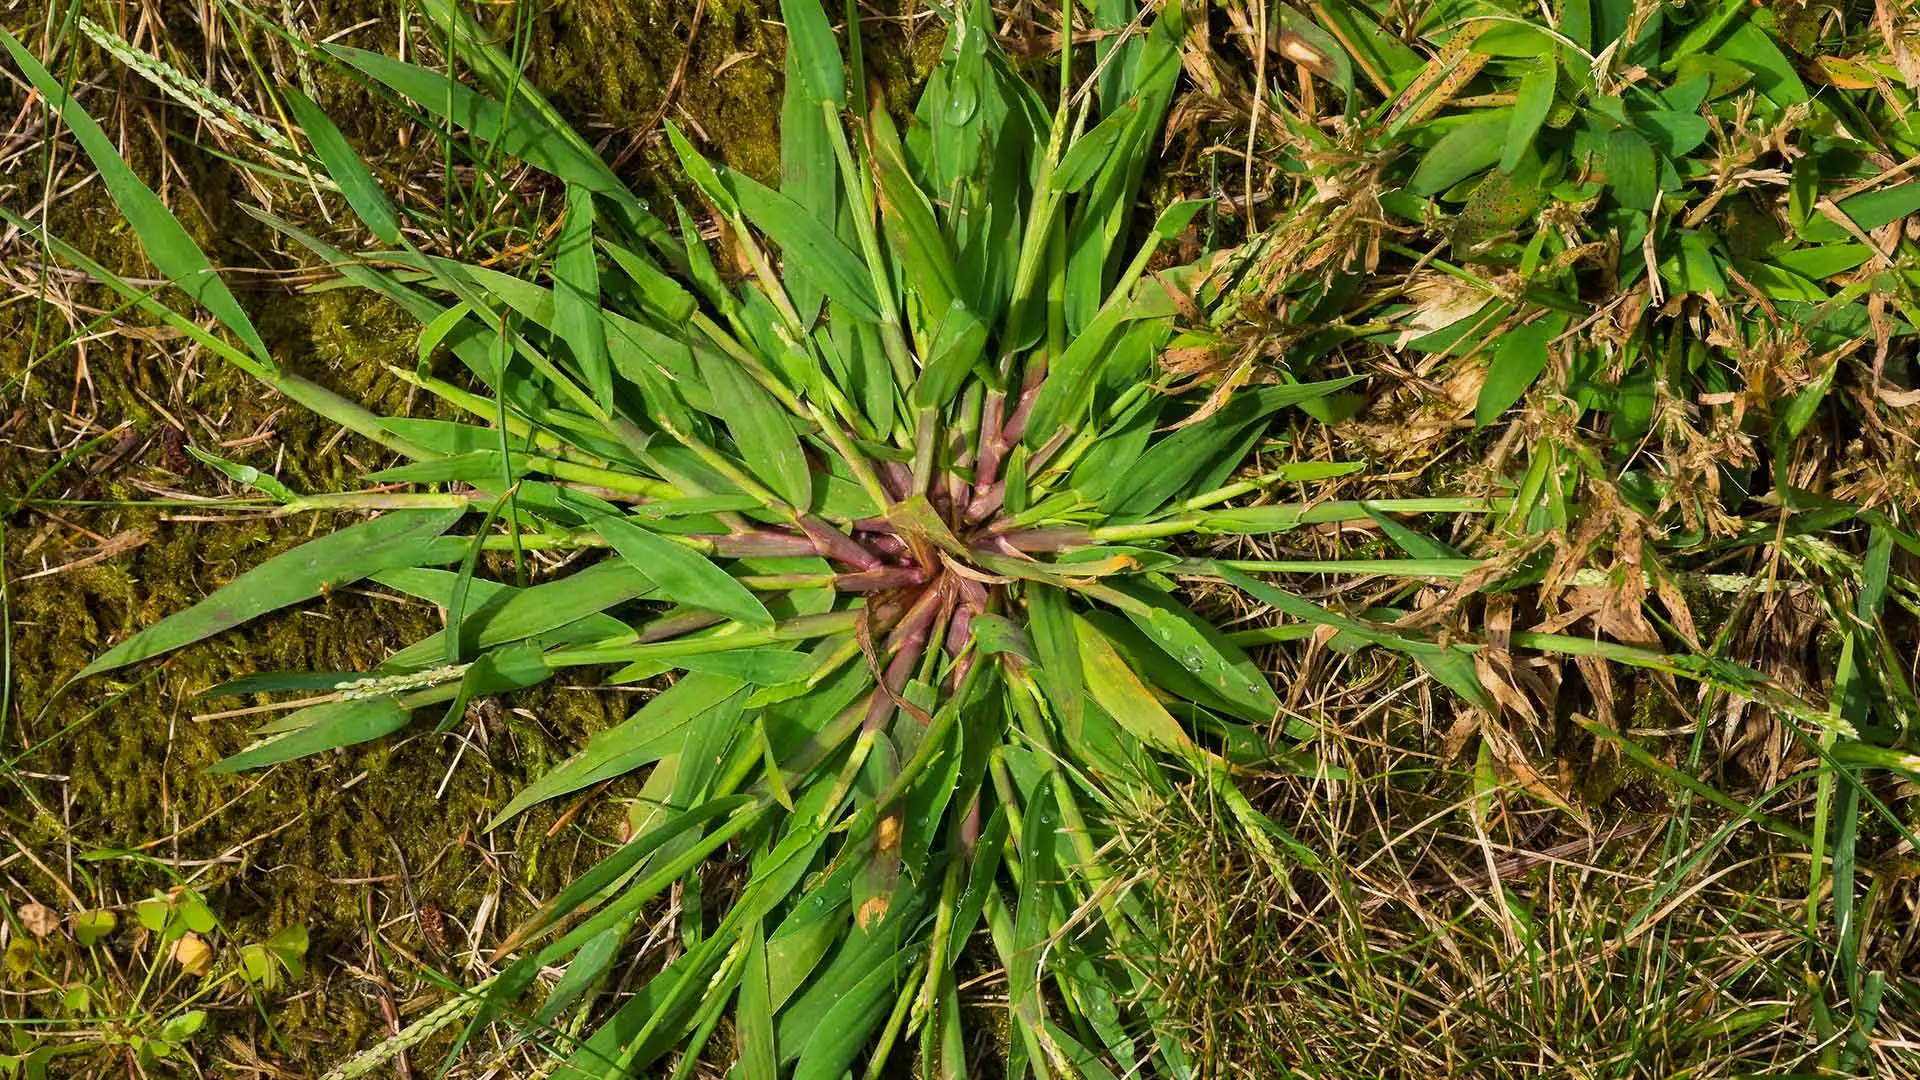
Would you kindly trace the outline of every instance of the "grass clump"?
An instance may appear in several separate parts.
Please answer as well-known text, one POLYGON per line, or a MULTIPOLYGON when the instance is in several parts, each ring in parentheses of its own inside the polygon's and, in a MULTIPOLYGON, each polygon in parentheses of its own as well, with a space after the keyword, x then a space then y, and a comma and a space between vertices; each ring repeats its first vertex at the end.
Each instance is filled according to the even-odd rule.
POLYGON ((1874 853, 1911 838, 1898 809, 1913 704, 1896 637, 1914 600, 1900 482, 1827 469, 1821 436, 1893 445, 1905 323, 1872 297, 1905 288, 1898 197, 1877 156, 1910 147, 1890 74, 1821 111, 1762 12, 1572 3, 1538 25, 1490 3, 1223 10, 1253 44, 1298 66, 1292 95, 1259 86, 1247 115, 1245 246, 1210 252, 1193 235, 1230 232, 1213 198, 1138 207, 1182 68, 1219 80, 1184 7, 1095 4, 1051 29, 1058 66, 1021 64, 1001 50, 1048 32, 975 3, 940 9, 947 42, 911 113, 869 88, 858 29, 841 37, 817 2, 790 0, 778 188, 708 161, 681 129, 668 139, 702 210, 646 205, 526 81, 519 58, 491 45, 451 2, 422 5, 460 78, 344 47, 312 52, 420 114, 475 192, 526 164, 490 207, 513 207, 511 258, 438 243, 460 213, 388 195, 332 119, 289 91, 288 171, 342 197, 378 244, 366 251, 262 211, 255 216, 420 321, 419 364, 392 371, 461 420, 385 417, 288 372, 180 227, 24 49, 12 57, 80 139, 157 267, 227 329, 215 335, 16 216, 51 250, 262 381, 406 459, 353 492, 302 494, 257 471, 213 463, 285 512, 379 512, 268 563, 95 660, 100 675, 363 579, 440 608, 445 627, 371 669, 245 677, 219 694, 294 694, 222 770, 254 769, 372 740, 583 668, 651 697, 510 799, 493 823, 643 771, 626 832, 599 863, 504 938, 486 981, 341 1075, 360 1075, 427 1036, 499 1023, 590 1077, 731 1058, 741 1076, 878 1074, 915 1042, 922 1075, 965 1073, 979 1035, 961 973, 986 966, 1005 987, 1009 1071, 1182 1075, 1218 1068, 1509 1071, 1561 1054, 1614 1070, 1681 1068, 1715 1053, 1757 1066, 1865 1068, 1903 1037, 1907 994, 1858 916, 1874 853), (1386 400, 1345 430, 1393 465, 1471 461, 1478 492, 1441 477, 1367 501, 1273 502, 1284 484, 1367 484, 1356 461, 1278 459, 1264 439, 1283 409, 1347 420, 1357 371, 1388 375, 1386 400), (1417 693, 1445 751, 1412 767, 1384 758, 1318 700, 1364 645, 1398 654, 1381 694, 1417 693), (1811 608, 1834 678, 1806 677, 1759 628, 1789 593, 1811 608), (1704 736, 1724 717, 1762 727, 1766 750, 1714 776, 1704 736), (1366 574, 1364 600, 1336 610, 1272 580, 1279 574, 1366 574), (1723 205, 1772 215, 1765 241, 1707 227, 1723 205), (1862 329, 1877 335, 1869 392, 1842 399, 1862 329), (1674 819, 1594 823, 1623 790, 1674 819), (1770 125, 1827 140, 1796 155, 1751 134, 1770 125), (1768 205, 1768 157, 1812 162, 1768 205), (1364 547, 1325 549, 1316 525, 1365 532, 1364 547), (1457 520, 1445 541, 1408 525, 1406 511, 1457 520), (638 974, 618 963, 642 938, 662 938, 638 974), (1280 615, 1283 625, 1229 630, 1234 614, 1280 615), (1262 650, 1300 642, 1298 671, 1262 650))
POLYGON ((370 671, 254 675, 213 694, 297 693, 221 771, 262 767, 392 734, 424 709, 452 723, 471 700, 594 667, 609 685, 673 683, 509 801, 495 820, 649 766, 626 840, 499 945, 516 959, 425 1032, 470 1011, 467 1031, 499 1018, 549 1041, 584 1075, 644 1069, 678 1051, 684 1073, 726 1022, 747 1074, 833 1075, 914 1039, 925 1071, 965 1071, 956 967, 978 930, 1007 976, 1014 1066, 1187 1070, 1183 1048, 1154 1034, 1154 1008, 1120 1011, 1135 984, 1127 956, 1158 948, 1158 930, 1103 861, 1104 804, 1187 773, 1216 784, 1277 861, 1287 836, 1232 793, 1231 770, 1271 756, 1264 729, 1280 699, 1240 647, 1178 602, 1178 577, 1227 579, 1267 594, 1244 570, 1167 551, 1175 535, 1266 533, 1402 509, 1484 513, 1484 500, 1326 506, 1226 504, 1354 466, 1311 462, 1235 477, 1277 411, 1323 401, 1353 380, 1268 385, 1234 397, 1172 392, 1156 373, 1161 350, 1213 347, 1213 310, 1236 288, 1241 262, 1226 254, 1178 266, 1158 254, 1205 206, 1178 201, 1137 235, 1133 204, 1180 71, 1181 11, 1098 20, 1085 72, 1063 60, 1052 95, 1025 83, 996 43, 985 4, 949 11, 948 46, 905 130, 868 93, 856 34, 847 61, 823 9, 805 0, 785 5, 790 41, 780 189, 708 162, 676 127, 668 132, 689 179, 714 212, 719 258, 686 208, 669 227, 631 193, 454 6, 427 7, 479 89, 417 65, 339 47, 322 52, 426 112, 482 167, 507 152, 552 175, 565 206, 528 278, 432 255, 333 122, 297 91, 284 94, 314 167, 382 245, 355 255, 262 211, 260 217, 421 320, 421 367, 401 374, 478 422, 383 418, 279 366, 206 258, 43 67, 15 43, 9 51, 87 150, 155 264, 234 335, 215 336, 48 235, 44 242, 196 341, 319 413, 413 460, 368 476, 378 490, 301 496, 259 472, 222 467, 293 511, 384 510, 278 557, 103 654, 83 674, 106 674, 362 578, 439 605, 447 626, 370 671), (611 1012, 590 1006, 651 902, 673 891, 680 901, 679 954, 611 1012), (522 571, 533 554, 605 548, 613 556, 535 584, 522 571), (443 380, 424 362, 442 348, 465 366, 468 383, 443 380), (744 880, 713 860, 724 848, 751 871, 744 880), (567 974, 524 1001, 553 965, 567 974))

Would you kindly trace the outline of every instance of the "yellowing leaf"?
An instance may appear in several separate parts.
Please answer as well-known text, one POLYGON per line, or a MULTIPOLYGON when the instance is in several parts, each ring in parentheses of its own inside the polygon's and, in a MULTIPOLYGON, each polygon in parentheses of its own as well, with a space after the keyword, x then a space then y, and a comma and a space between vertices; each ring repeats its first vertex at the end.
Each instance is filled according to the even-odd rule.
POLYGON ((1093 700, 1131 734, 1157 749, 1187 755, 1197 755, 1198 750, 1176 720, 1165 709, 1100 631, 1084 618, 1073 616, 1086 687, 1093 700))

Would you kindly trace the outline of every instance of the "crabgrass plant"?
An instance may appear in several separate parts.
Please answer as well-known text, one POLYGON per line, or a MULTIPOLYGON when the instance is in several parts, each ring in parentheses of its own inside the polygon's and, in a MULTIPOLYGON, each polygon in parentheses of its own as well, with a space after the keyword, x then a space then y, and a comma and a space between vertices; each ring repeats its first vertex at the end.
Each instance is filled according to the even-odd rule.
MULTIPOLYGON (((227 330, 220 335, 16 215, 9 219, 127 300, 299 402, 409 460, 367 476, 369 490, 301 496, 250 469, 215 463, 296 511, 352 512, 364 517, 248 571, 210 597, 112 647, 81 674, 107 674, 361 579, 438 604, 446 625, 369 672, 253 675, 216 694, 295 693, 220 770, 256 769, 380 738, 417 721, 451 726, 470 700, 593 668, 607 685, 662 686, 639 710, 517 793, 494 819, 644 769, 630 837, 498 943, 499 972, 344 1074, 459 1022, 453 1053, 493 1021, 550 1041, 570 1077, 634 1075, 677 1057, 676 1076, 706 1057, 732 1058, 739 1077, 873 1075, 893 1056, 917 1051, 922 1076, 967 1074, 957 970, 980 959, 1005 971, 1008 1074, 1190 1074, 1186 1051, 1160 1030, 1129 958, 1161 944, 1149 907, 1102 860, 1114 807, 1189 777, 1208 783, 1269 859, 1312 858, 1235 791, 1235 769, 1298 758, 1308 736, 1240 645, 1180 601, 1181 578, 1224 580, 1295 618, 1408 651, 1441 680, 1481 700, 1467 652, 1339 617, 1248 575, 1293 566, 1194 559, 1169 548, 1180 536, 1268 534, 1310 524, 1406 512, 1486 512, 1487 500, 1293 504, 1268 501, 1273 487, 1354 471, 1346 462, 1251 467, 1281 409, 1321 406, 1349 380, 1261 385, 1226 394, 1169 393, 1157 363, 1164 349, 1210 347, 1244 261, 1227 251, 1181 266, 1161 254, 1204 205, 1175 201, 1140 230, 1135 208, 1180 71, 1181 7, 1092 6, 1093 44, 1061 50, 1057 87, 1030 86, 999 49, 985 2, 948 10, 948 43, 905 128, 868 90, 856 34, 842 45, 818 0, 790 0, 780 189, 706 160, 679 130, 668 135, 723 238, 715 253, 689 210, 654 216, 450 1, 423 4, 475 86, 421 66, 338 46, 324 53, 414 107, 465 153, 521 157, 565 192, 550 251, 528 278, 428 254, 339 129, 304 95, 284 91, 313 181, 339 193, 380 246, 345 252, 287 221, 256 213, 360 286, 418 317, 420 367, 400 374, 467 415, 467 422, 379 416, 283 368, 195 243, 54 76, 13 37, 0 42, 87 152, 155 267, 227 330), (618 1004, 596 1004, 622 946, 671 890, 683 910, 679 954, 618 1004), (528 553, 606 548, 570 573, 527 584, 528 553), (466 368, 458 380, 434 376, 428 361, 444 349, 466 368), (489 580, 493 552, 512 553, 513 582, 489 580)), ((1422 550, 1350 569, 1453 577, 1471 563, 1422 550)))

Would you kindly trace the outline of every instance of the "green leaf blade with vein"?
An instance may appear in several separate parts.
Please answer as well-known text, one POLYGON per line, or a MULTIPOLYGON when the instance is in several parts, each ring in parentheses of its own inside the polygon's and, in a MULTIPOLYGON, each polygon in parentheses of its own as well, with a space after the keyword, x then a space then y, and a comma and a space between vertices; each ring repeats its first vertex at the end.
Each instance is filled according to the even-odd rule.
POLYGON ((614 411, 611 365, 602 311, 598 266, 594 248, 594 212, 592 192, 584 187, 570 184, 553 268, 555 332, 567 345, 587 385, 604 411, 614 411))
POLYGON ((699 553, 622 518, 607 517, 597 520, 594 527, 625 560, 653 580, 662 595, 681 604, 713 611, 750 626, 771 626, 774 620, 760 600, 744 586, 699 553))
POLYGON ((241 624, 263 614, 321 595, 327 589, 353 583, 385 569, 414 565, 428 543, 443 533, 467 512, 464 507, 435 511, 399 511, 329 534, 276 557, 243 574, 195 606, 161 621, 101 655, 80 672, 82 678, 167 653, 241 624))
POLYGON ((310 707, 282 720, 281 724, 295 723, 299 724, 218 762, 209 769, 215 773, 232 773, 263 767, 325 751, 363 743, 386 735, 405 727, 411 713, 390 696, 382 695, 371 698, 345 700, 310 707))

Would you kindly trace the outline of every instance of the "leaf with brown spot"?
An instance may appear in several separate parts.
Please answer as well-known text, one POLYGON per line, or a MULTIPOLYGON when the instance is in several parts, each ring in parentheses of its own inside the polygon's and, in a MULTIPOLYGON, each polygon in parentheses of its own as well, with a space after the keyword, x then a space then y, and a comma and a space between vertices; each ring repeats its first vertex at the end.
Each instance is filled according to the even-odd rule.
POLYGON ((1472 50, 1473 43, 1494 23, 1482 20, 1463 27, 1453 35, 1414 81, 1399 97, 1387 120, 1390 127, 1423 122, 1447 105, 1454 95, 1477 75, 1491 58, 1472 50))

